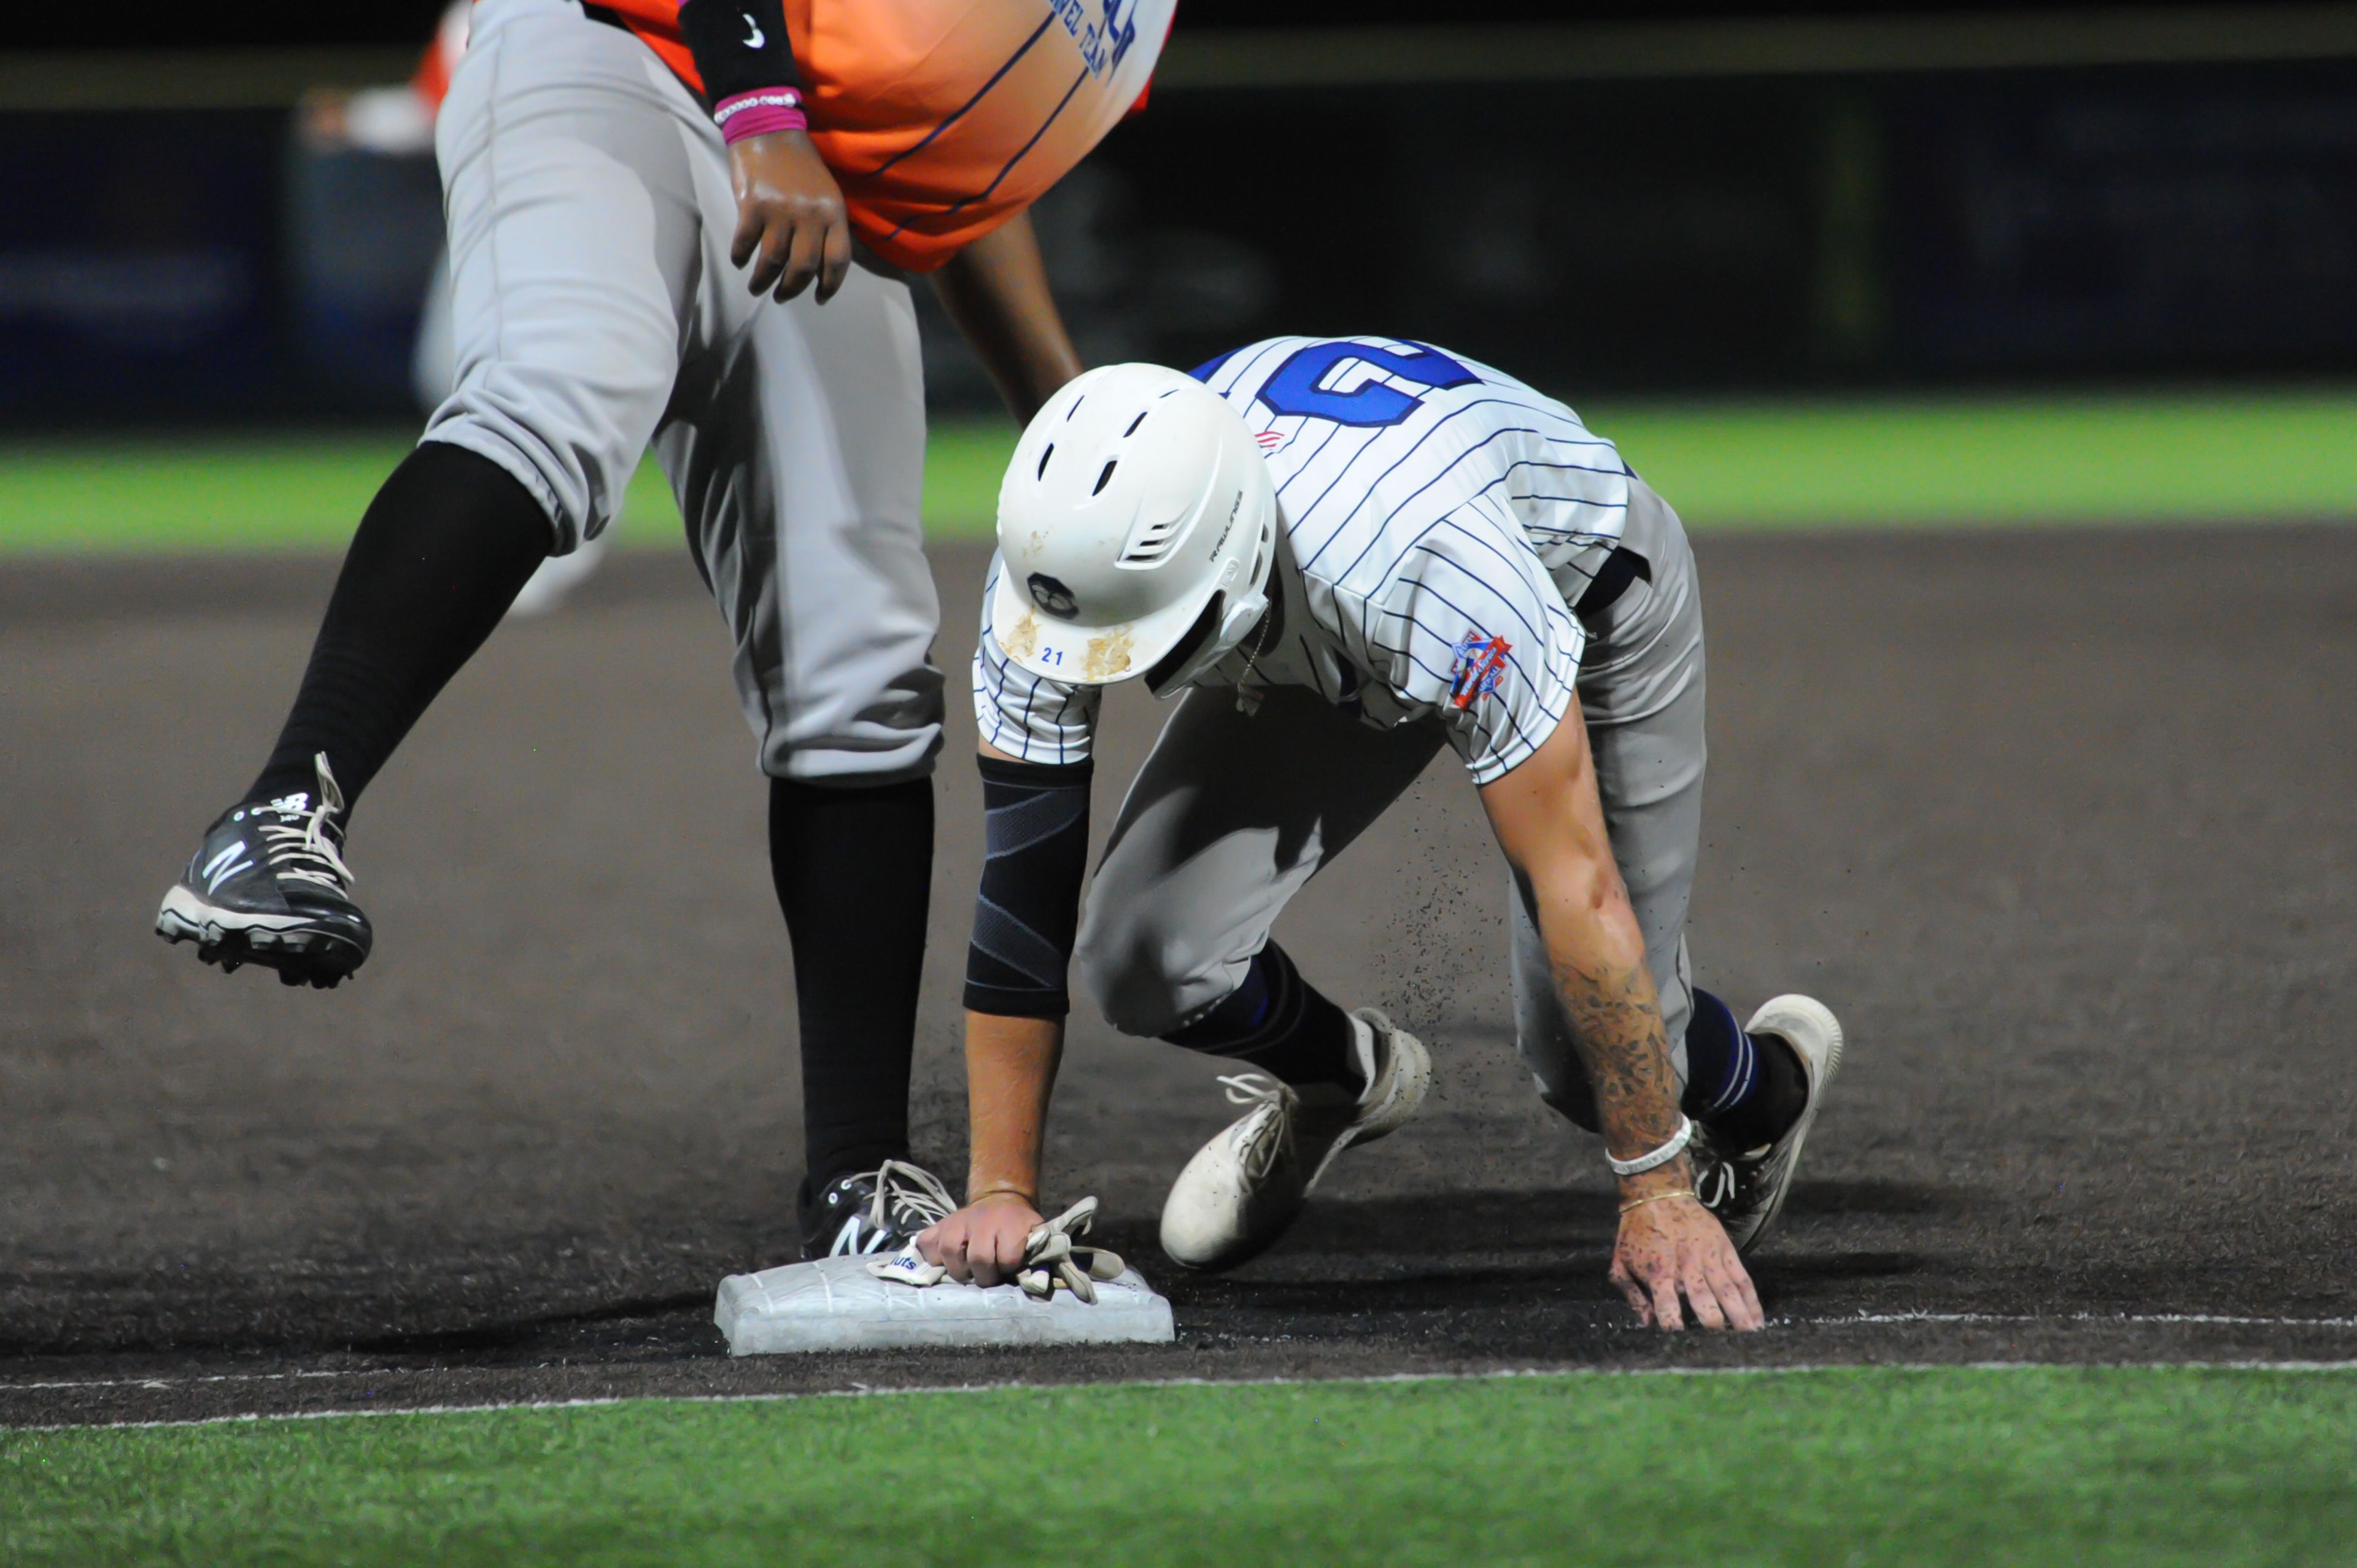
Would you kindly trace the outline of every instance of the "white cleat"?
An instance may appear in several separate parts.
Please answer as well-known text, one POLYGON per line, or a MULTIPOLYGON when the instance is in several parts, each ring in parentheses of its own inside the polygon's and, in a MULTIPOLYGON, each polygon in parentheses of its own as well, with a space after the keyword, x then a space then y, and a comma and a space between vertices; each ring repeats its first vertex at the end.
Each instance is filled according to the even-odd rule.
POLYGON ((1757 1149, 1738 1153, 1715 1150, 1697 1164, 1697 1188, 1739 1252, 1752 1247, 1778 1217, 1789 1195, 1805 1141, 1841 1063, 1846 1037, 1837 1018, 1824 1004, 1805 995, 1792 993, 1773 998, 1760 1006, 1745 1026, 1748 1035, 1774 1035, 1792 1047, 1807 1075, 1807 1097, 1800 1115, 1779 1138, 1757 1149))
POLYGON ((1167 1198, 1160 1227, 1160 1243, 1172 1260, 1190 1269, 1214 1271, 1235 1267, 1263 1251, 1289 1227, 1327 1167, 1345 1148, 1382 1137, 1411 1120, 1424 1100, 1432 1076, 1429 1057, 1422 1044, 1372 1007, 1350 1014, 1360 1067, 1369 1087, 1353 1101, 1338 1089, 1286 1086, 1255 1072, 1221 1078, 1232 1102, 1254 1108, 1202 1147, 1180 1174, 1167 1198))

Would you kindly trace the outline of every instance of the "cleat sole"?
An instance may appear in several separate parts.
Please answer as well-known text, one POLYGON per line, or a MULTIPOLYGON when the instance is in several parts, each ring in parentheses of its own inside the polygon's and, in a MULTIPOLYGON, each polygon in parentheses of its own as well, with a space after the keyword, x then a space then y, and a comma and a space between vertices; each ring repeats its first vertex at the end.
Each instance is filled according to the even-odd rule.
POLYGON ((275 971, 285 985, 331 989, 358 969, 369 955, 371 944, 306 921, 299 916, 247 916, 209 905, 185 886, 176 886, 166 898, 154 924, 156 936, 170 943, 195 942, 199 961, 230 974, 248 963, 275 971))

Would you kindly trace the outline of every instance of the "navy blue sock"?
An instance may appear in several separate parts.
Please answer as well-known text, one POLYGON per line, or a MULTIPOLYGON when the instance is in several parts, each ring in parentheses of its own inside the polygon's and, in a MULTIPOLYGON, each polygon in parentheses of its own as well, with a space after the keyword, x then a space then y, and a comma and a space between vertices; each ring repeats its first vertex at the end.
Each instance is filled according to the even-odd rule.
POLYGON ((1271 941, 1255 957, 1240 986, 1194 1023, 1162 1036, 1166 1041, 1204 1053, 1246 1062, 1290 1085, 1330 1083, 1359 1092, 1366 1086, 1352 1047, 1352 1027, 1346 1014, 1301 978, 1284 950, 1271 941))
POLYGON ((1806 1078, 1798 1058, 1790 1047, 1773 1036, 1751 1036, 1741 1029, 1725 1001, 1697 987, 1685 1036, 1689 1076, 1681 1101, 1684 1113, 1708 1127, 1722 1148, 1743 1152, 1774 1141, 1797 1119, 1806 1101, 1806 1078))

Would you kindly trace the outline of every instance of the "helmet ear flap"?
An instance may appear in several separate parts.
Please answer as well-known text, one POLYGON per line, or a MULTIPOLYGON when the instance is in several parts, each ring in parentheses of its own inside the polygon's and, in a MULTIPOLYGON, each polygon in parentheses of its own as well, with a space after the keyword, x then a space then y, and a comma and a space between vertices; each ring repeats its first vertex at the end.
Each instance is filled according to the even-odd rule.
POLYGON ((1269 611, 1267 594, 1254 586, 1231 598, 1225 592, 1215 594, 1188 635, 1146 674, 1145 682, 1157 698, 1168 697, 1183 688, 1240 645, 1269 611))
POLYGON ((1144 675, 1144 683, 1158 699, 1172 694, 1218 657, 1219 637, 1228 619, 1225 594, 1215 593, 1185 635, 1144 675))
POLYGON ((1271 499, 1248 556, 1232 557, 1224 577, 1235 585, 1215 592, 1189 632, 1146 674, 1145 683, 1158 699, 1173 695, 1243 643, 1270 611, 1269 577, 1273 566, 1278 515, 1271 499), (1238 562, 1249 563, 1244 571, 1238 575, 1238 562))

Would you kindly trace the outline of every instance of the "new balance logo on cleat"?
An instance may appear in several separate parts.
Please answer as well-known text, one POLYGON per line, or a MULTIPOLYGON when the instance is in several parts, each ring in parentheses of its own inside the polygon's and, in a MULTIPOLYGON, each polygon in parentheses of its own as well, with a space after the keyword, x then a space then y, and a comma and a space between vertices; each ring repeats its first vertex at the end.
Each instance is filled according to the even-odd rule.
POLYGON ((214 892, 228 876, 248 868, 252 863, 246 856, 248 852, 245 841, 242 838, 206 863, 207 893, 214 892))
POLYGON ((888 1229, 869 1226, 863 1213, 854 1213, 843 1224, 826 1255, 833 1256, 869 1254, 884 1251, 893 1233, 888 1229))
POLYGON ((802 1256, 805 1260, 893 1253, 909 1245, 919 1233, 947 1218, 957 1207, 943 1185, 928 1171, 909 1162, 886 1160, 877 1170, 843 1176, 832 1181, 813 1197, 802 1214, 802 1256))
POLYGON ((196 942, 199 959, 230 972, 249 962, 274 969, 285 984, 333 987, 364 962, 373 943, 371 923, 348 895, 353 876, 339 856, 345 803, 324 753, 314 759, 319 789, 242 804, 214 822, 181 879, 166 894, 154 928, 167 942, 196 942))

